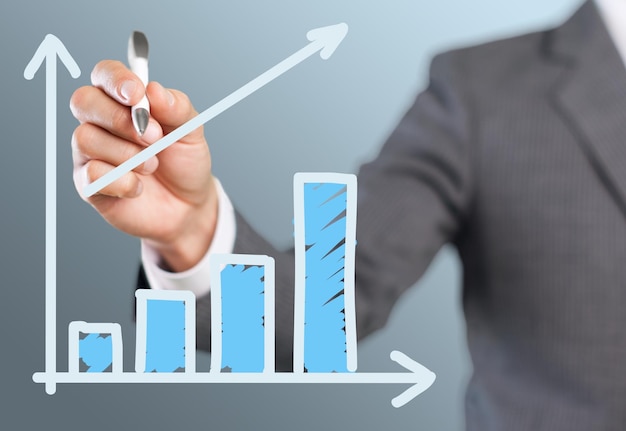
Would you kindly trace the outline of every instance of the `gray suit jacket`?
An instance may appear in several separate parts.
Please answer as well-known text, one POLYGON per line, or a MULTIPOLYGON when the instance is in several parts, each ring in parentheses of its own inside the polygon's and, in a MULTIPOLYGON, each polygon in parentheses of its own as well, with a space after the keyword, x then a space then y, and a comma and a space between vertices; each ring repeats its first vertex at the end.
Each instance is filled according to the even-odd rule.
MULTIPOLYGON (((358 333, 361 337, 384 325, 397 298, 419 278, 443 243, 455 244, 463 261, 463 302, 467 325, 468 340, 474 371, 466 395, 466 428, 479 431, 502 430, 624 430, 626 420, 626 71, 593 4, 587 2, 567 23, 556 29, 444 54, 433 60, 430 85, 417 99, 375 160, 360 170, 356 273, 358 333)), ((290 367, 293 324, 293 255, 277 251, 238 216, 236 252, 267 254, 277 259, 277 360, 279 368, 290 367)), ((209 298, 200 298, 198 306, 198 338, 200 347, 209 348, 209 298)))

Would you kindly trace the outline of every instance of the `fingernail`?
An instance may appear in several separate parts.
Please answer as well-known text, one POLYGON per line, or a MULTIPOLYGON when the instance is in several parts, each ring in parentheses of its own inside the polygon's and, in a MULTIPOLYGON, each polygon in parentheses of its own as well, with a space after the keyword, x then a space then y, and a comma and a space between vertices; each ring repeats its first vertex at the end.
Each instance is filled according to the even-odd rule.
POLYGON ((168 90, 160 84, 159 84, 162 93, 165 98, 170 106, 174 104, 174 96, 172 92, 168 90))
POLYGON ((126 102, 128 102, 135 91, 137 87, 137 85, 135 81, 129 80, 130 81, 125 81, 122 85, 120 89, 120 95, 122 99, 126 102))
POLYGON ((161 130, 154 119, 150 119, 147 128, 142 136, 142 140, 147 143, 151 144, 158 140, 161 136, 161 130))

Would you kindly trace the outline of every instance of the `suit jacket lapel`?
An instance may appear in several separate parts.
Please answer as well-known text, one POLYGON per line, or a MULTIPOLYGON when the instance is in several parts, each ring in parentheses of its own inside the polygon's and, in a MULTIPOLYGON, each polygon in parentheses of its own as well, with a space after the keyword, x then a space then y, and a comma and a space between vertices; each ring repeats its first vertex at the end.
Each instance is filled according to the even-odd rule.
POLYGON ((593 3, 589 0, 566 24, 552 33, 548 55, 564 64, 565 72, 558 83, 554 94, 557 108, 576 133, 579 143, 599 176, 626 216, 626 69, 593 3))

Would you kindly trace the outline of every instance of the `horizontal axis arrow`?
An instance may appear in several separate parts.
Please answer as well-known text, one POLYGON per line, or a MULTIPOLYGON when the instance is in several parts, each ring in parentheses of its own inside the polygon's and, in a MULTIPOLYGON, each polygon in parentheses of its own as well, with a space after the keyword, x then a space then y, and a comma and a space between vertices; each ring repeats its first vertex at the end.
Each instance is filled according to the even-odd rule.
POLYGON ((166 373, 136 373, 132 372, 116 373, 80 373, 60 372, 52 373, 38 372, 33 375, 33 381, 37 383, 86 383, 181 383, 262 384, 412 384, 414 385, 392 400, 392 405, 397 408, 401 407, 425 391, 434 383, 436 376, 432 371, 398 351, 392 351, 390 358, 406 368, 411 372, 395 373, 227 373, 218 372, 166 373))

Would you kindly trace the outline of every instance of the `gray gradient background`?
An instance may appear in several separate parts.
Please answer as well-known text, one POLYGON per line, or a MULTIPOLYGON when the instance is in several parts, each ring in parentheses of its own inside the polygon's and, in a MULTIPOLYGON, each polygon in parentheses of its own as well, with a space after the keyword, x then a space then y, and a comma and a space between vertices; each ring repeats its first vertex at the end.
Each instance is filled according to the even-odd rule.
MULTIPOLYGON (((57 395, 49 396, 30 377, 44 368, 44 74, 42 69, 33 81, 23 79, 23 70, 46 33, 53 33, 62 40, 84 72, 76 82, 59 68, 58 362, 60 370, 67 370, 67 324, 73 320, 119 322, 123 327, 125 369, 133 369, 134 333, 131 304, 138 259, 138 241, 113 230, 76 196, 71 179, 70 135, 76 125, 67 104, 73 89, 88 83, 90 70, 100 58, 124 58, 128 35, 136 28, 145 32, 151 41, 151 78, 187 92, 198 109, 203 109, 303 46, 308 29, 344 21, 351 25, 348 36, 330 61, 312 58, 210 123, 206 129, 214 159, 215 170, 238 208, 279 247, 291 242, 292 175, 299 171, 355 172, 359 164, 372 156, 425 81, 429 60, 435 52, 559 24, 581 2, 577 0, 532 0, 344 1, 171 1, 10 1, 0 3, 0 75, 2 154, 0 158, 1 219, 0 300, 0 428, 5 429, 193 429, 393 429, 460 430, 463 426, 463 390, 471 367, 465 350, 463 321, 460 311, 458 262, 453 250, 444 250, 421 282, 402 299, 386 328, 360 344, 360 371, 399 371, 387 356, 392 349, 399 349, 439 374, 435 386, 399 411, 388 401, 406 388, 398 385, 333 386, 327 385, 59 385, 57 395)), ((208 354, 198 354, 198 369, 208 370, 208 354)))

